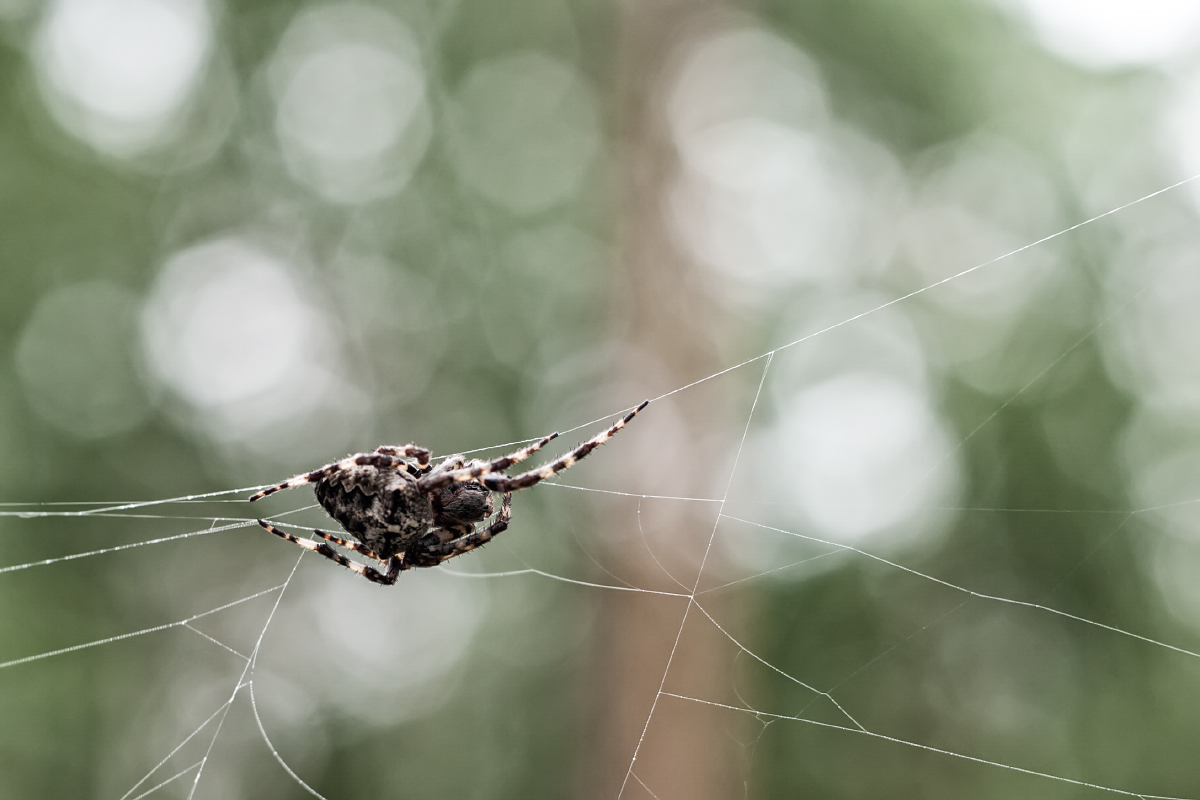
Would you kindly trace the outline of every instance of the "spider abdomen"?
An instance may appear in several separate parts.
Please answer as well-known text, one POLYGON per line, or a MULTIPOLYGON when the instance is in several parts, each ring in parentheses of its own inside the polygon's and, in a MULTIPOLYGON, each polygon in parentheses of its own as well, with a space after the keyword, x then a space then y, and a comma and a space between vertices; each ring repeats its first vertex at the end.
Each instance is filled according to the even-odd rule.
POLYGON ((325 510, 349 533, 382 558, 399 554, 428 531, 435 518, 429 497, 418 489, 416 481, 406 473, 395 471, 381 471, 367 466, 343 471, 316 481, 315 495, 325 510))

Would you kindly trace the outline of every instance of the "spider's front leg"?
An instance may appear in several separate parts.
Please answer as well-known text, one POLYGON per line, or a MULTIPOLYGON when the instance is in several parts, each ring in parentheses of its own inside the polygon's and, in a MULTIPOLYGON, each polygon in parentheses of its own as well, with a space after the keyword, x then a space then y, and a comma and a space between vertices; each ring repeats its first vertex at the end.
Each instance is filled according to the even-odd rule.
POLYGON ((466 482, 485 474, 503 470, 525 459, 559 436, 557 431, 511 454, 488 461, 477 460, 467 464, 461 456, 452 456, 420 479, 419 486, 422 492, 434 491, 452 483, 466 482))
POLYGON ((495 520, 487 527, 457 538, 442 541, 435 535, 442 531, 437 529, 409 548, 404 556, 402 569, 436 566, 451 558, 471 551, 487 543, 507 528, 511 519, 511 492, 505 493, 501 509, 495 520))
POLYGON ((530 487, 572 466, 617 433, 651 402, 645 400, 611 427, 590 439, 555 461, 511 478, 502 474, 485 474, 479 481, 491 491, 508 492, 530 487))

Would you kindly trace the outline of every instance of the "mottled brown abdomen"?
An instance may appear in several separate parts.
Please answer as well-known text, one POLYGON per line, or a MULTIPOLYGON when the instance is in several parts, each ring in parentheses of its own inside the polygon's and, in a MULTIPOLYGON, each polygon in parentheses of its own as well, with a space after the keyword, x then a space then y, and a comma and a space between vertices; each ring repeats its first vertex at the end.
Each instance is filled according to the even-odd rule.
POLYGON ((419 491, 415 479, 400 471, 384 471, 367 467, 357 467, 335 473, 318 481, 315 486, 316 497, 325 510, 352 536, 384 559, 401 553, 428 531, 433 522, 434 516, 429 497, 419 491))

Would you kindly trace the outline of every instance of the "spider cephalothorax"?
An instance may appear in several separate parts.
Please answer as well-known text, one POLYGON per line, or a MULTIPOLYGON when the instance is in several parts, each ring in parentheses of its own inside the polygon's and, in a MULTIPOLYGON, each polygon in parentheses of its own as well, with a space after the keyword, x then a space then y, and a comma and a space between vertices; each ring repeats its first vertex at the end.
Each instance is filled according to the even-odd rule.
POLYGON ((435 566, 448 559, 481 546, 506 529, 511 518, 511 492, 531 486, 573 465, 621 429, 650 402, 644 402, 609 428, 553 462, 510 478, 504 470, 527 458, 559 435, 554 433, 507 456, 487 461, 466 459, 460 455, 450 456, 434 467, 429 450, 412 444, 401 447, 382 446, 372 453, 360 453, 259 492, 249 498, 252 502, 280 490, 313 483, 318 501, 355 541, 317 530, 318 536, 387 565, 386 573, 350 560, 325 543, 296 537, 261 519, 257 523, 272 533, 322 555, 375 582, 392 585, 402 570, 435 566), (503 493, 503 504, 491 524, 477 531, 474 527, 494 512, 493 492, 503 493))

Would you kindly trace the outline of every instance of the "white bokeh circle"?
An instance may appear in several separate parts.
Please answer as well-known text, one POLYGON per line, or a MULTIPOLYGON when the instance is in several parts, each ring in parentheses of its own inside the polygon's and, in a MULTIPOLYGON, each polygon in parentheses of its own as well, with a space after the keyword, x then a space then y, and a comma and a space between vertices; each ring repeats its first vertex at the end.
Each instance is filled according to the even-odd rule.
POLYGON ((918 515, 922 508, 945 495, 947 476, 957 472, 946 433, 924 397, 904 383, 869 373, 848 373, 802 391, 793 398, 778 427, 779 453, 775 469, 786 476, 787 489, 779 487, 780 496, 791 496, 815 527, 837 541, 851 543, 898 525, 918 515))
POLYGON ((284 441, 293 452, 342 447, 347 428, 366 413, 364 398, 341 376, 340 329, 316 298, 320 295, 296 266, 275 252, 239 237, 227 237, 195 245, 169 257, 143 306, 141 325, 143 347, 153 374, 183 403, 183 419, 219 443, 273 451, 284 441))
POLYGON ((665 209, 668 224, 682 248, 702 264, 745 287, 770 290, 788 284, 845 282, 863 264, 872 245, 887 236, 879 231, 865 232, 868 186, 894 170, 884 152, 852 131, 835 125, 827 113, 825 92, 815 65, 792 43, 758 28, 734 28, 698 41, 687 51, 669 85, 666 108, 668 128, 680 157, 680 170, 670 188, 665 209))
POLYGON ((1186 0, 1002 0, 1000 4, 1027 19, 1043 44, 1050 50, 1060 56, 1087 67, 1104 68, 1132 65, 1148 65, 1169 60, 1196 48, 1200 31, 1200 4, 1186 0))
POLYGON ((46 6, 31 53, 41 92, 53 116, 69 131, 99 150, 115 156, 132 156, 158 143, 187 104, 205 70, 213 45, 213 20, 205 0, 56 0, 46 6))
POLYGON ((362 203, 395 193, 404 187, 425 154, 433 127, 426 95, 426 79, 415 38, 406 25, 383 10, 357 3, 315 7, 296 16, 271 59, 267 72, 276 107, 275 131, 291 175, 331 201, 341 203, 362 203))

